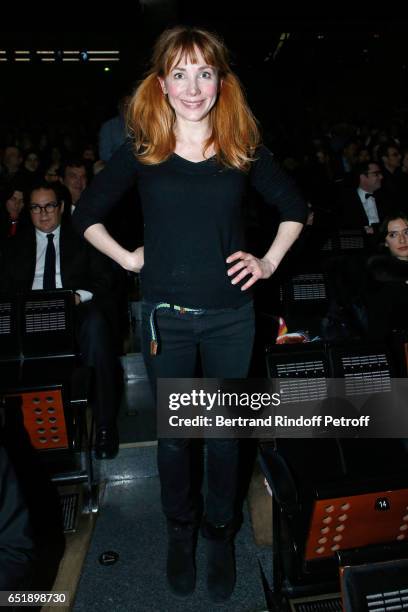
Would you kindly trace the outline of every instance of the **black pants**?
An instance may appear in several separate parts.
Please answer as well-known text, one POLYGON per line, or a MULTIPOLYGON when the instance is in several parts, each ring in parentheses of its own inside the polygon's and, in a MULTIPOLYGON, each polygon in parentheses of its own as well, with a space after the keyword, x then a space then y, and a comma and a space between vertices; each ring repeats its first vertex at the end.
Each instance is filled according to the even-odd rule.
MULTIPOLYGON (((153 305, 142 304, 142 349, 150 381, 155 394, 156 378, 194 378, 198 353, 200 354, 204 377, 214 378, 244 378, 248 375, 254 336, 254 315, 252 302, 236 309, 208 310, 199 314, 183 313, 172 311, 157 311, 156 318, 159 342, 159 350, 156 356, 150 356, 150 336, 149 318, 153 305)), ((192 485, 190 439, 158 439, 158 464, 161 483, 162 502, 164 513, 169 520, 195 522, 199 513, 198 500, 192 485)), ((239 441, 235 439, 212 439, 207 439, 207 464, 208 490, 205 509, 208 521, 215 525, 225 524, 234 519, 237 493, 239 449, 239 441)))
POLYGON ((84 363, 93 369, 93 379, 94 385, 93 404, 96 429, 115 425, 119 398, 117 381, 118 363, 114 348, 112 332, 108 321, 97 305, 91 301, 78 305, 75 310, 76 320, 76 331, 77 339, 84 363))

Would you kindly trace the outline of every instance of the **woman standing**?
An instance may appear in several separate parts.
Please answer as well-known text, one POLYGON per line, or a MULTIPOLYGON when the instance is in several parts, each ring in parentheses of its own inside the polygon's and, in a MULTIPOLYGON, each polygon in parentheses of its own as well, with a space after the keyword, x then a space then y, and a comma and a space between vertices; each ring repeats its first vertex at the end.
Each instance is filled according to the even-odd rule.
MULTIPOLYGON (((227 49, 216 35, 196 28, 176 27, 163 33, 155 45, 150 72, 137 89, 130 104, 128 121, 131 137, 117 152, 83 195, 74 216, 76 226, 92 244, 129 271, 141 272, 143 299, 143 354, 153 388, 158 377, 193 378, 198 352, 205 377, 246 378, 249 369, 254 333, 254 315, 250 289, 257 280, 269 278, 300 233, 306 214, 306 206, 288 177, 282 172, 269 151, 261 145, 256 122, 247 104, 238 80, 229 67, 227 49), (264 257, 258 258, 244 250, 243 206, 248 185, 252 185, 269 204, 279 209, 282 219, 276 236, 264 257), (107 232, 102 222, 125 192, 136 183, 144 213, 144 246, 130 252, 121 247, 107 232)), ((194 551, 198 525, 201 519, 201 505, 191 486, 189 439, 159 439, 158 459, 163 509, 167 519, 169 540, 167 574, 170 587, 177 594, 186 595, 194 591, 195 579, 194 551)), ((232 593, 235 581, 233 539, 236 529, 236 502, 238 471, 238 440, 208 439, 207 444, 208 490, 201 533, 208 539, 208 588, 213 601, 225 601, 232 593)))

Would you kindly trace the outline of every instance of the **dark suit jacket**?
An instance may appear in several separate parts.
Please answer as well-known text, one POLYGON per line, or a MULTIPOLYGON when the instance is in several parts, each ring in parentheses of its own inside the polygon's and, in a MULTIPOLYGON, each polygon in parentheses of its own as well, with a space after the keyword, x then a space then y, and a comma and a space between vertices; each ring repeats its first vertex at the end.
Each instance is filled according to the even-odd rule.
MULTIPOLYGON (((60 261, 62 288, 73 290, 83 289, 92 292, 95 300, 104 300, 111 295, 114 288, 112 263, 81 238, 73 229, 70 224, 62 224, 60 232, 60 261)), ((12 240, 8 240, 4 248, 4 259, 0 285, 3 293, 14 293, 30 291, 32 287, 35 272, 36 258, 36 247, 35 228, 31 226, 19 234, 12 240)))
MULTIPOLYGON (((342 229, 363 229, 364 227, 369 225, 368 218, 357 191, 357 188, 353 189, 344 189, 339 197, 337 208, 338 218, 338 227, 342 229)), ((383 220, 387 212, 383 203, 376 198, 376 204, 380 222, 383 220)))
MULTIPOLYGON (((98 251, 77 234, 70 223, 62 222, 60 233, 60 261, 62 288, 75 291, 81 289, 93 292, 93 298, 91 303, 101 311, 109 322, 113 336, 117 342, 117 351, 122 350, 121 344, 127 329, 127 294, 125 293, 124 272, 119 266, 98 251)), ((10 294, 26 292, 31 290, 35 272, 36 258, 36 245, 35 228, 31 225, 12 239, 5 241, 0 246, 0 293, 10 294)), ((87 303, 77 311, 78 317, 91 304, 87 303)))

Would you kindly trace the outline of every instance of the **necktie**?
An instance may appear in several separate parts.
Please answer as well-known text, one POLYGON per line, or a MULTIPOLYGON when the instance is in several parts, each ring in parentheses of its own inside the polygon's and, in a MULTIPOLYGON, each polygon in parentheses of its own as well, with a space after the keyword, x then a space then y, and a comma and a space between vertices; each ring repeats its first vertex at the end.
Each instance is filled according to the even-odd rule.
POLYGON ((365 199, 368 199, 370 197, 374 197, 374 194, 372 193, 365 193, 365 199))
POLYGON ((56 281, 55 277, 56 273, 55 266, 56 260, 56 256, 54 244, 53 239, 55 235, 51 233, 47 234, 47 238, 48 242, 46 251, 45 260, 43 282, 43 289, 47 290, 56 289, 56 281))

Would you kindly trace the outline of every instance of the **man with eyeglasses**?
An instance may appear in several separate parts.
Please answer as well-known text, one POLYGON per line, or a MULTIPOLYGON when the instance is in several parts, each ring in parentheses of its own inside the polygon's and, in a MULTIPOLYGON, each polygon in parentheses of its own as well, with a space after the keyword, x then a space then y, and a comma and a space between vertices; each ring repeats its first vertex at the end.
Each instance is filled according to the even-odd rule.
POLYGON ((51 185, 44 180, 31 189, 28 199, 28 206, 32 225, 14 239, 4 252, 4 269, 1 275, 2 290, 6 293, 34 290, 63 288, 75 291, 75 312, 77 341, 85 363, 94 368, 94 412, 96 428, 96 457, 100 459, 113 458, 118 452, 118 435, 116 425, 116 410, 119 400, 115 382, 118 365, 113 342, 112 331, 108 317, 114 291, 114 278, 111 262, 78 236, 69 224, 61 224, 64 205, 58 184, 51 185))
POLYGON ((364 231, 367 235, 372 236, 375 234, 379 224, 386 214, 385 206, 382 202, 377 200, 376 195, 382 184, 382 172, 380 166, 371 160, 357 164, 354 168, 353 172, 355 184, 355 188, 344 189, 340 196, 338 209, 339 227, 342 229, 359 229, 364 231))

